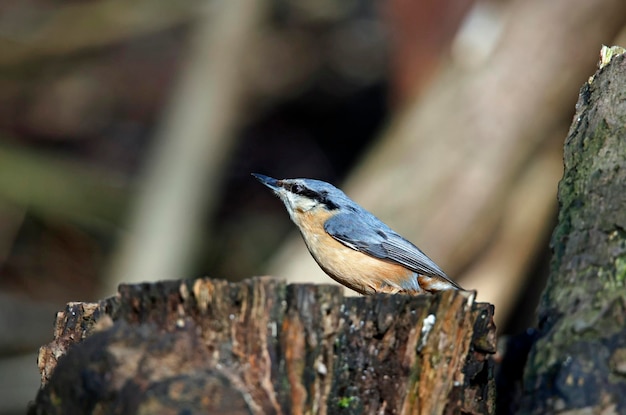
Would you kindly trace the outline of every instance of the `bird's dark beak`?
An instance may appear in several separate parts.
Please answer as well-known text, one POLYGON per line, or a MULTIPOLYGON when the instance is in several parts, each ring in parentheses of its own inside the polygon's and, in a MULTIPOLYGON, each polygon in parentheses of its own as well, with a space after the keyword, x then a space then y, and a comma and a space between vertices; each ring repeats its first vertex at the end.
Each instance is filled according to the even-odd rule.
POLYGON ((282 187, 280 181, 271 177, 260 174, 254 173, 252 173, 252 177, 253 176, 262 183, 266 186, 274 191, 276 191, 280 188, 282 187))

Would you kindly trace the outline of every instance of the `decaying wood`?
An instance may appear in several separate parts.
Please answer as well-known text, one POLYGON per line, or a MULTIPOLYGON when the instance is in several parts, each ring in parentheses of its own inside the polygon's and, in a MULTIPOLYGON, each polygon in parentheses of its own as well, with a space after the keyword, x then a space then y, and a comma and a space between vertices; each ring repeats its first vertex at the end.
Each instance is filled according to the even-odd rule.
POLYGON ((189 412, 241 414, 401 414, 492 414, 494 398, 491 355, 495 350, 495 331, 492 305, 474 302, 475 293, 454 291, 428 296, 382 295, 366 297, 343 297, 341 287, 326 285, 291 285, 267 276, 236 283, 207 279, 120 286, 119 295, 97 303, 71 303, 57 315, 54 341, 40 349, 39 363, 42 374, 42 387, 29 413, 84 413, 97 410, 101 413, 174 413, 189 412))
POLYGON ((553 234, 553 250, 552 271, 538 311, 539 331, 530 352, 524 374, 523 413, 534 414, 555 413, 626 414, 626 262, 626 94, 626 58, 621 54, 603 68, 581 89, 575 117, 565 144, 565 173, 559 187, 559 222, 553 234))

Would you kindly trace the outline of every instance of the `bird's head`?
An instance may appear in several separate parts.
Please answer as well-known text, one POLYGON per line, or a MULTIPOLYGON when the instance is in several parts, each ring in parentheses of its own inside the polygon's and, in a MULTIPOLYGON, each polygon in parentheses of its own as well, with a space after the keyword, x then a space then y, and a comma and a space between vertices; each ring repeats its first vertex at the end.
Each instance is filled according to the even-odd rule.
POLYGON ((253 173, 252 175, 269 188, 282 200, 291 217, 294 221, 298 215, 308 212, 315 212, 319 210, 330 211, 338 210, 347 205, 353 203, 343 192, 332 185, 323 181, 303 178, 278 180, 264 175, 253 173))

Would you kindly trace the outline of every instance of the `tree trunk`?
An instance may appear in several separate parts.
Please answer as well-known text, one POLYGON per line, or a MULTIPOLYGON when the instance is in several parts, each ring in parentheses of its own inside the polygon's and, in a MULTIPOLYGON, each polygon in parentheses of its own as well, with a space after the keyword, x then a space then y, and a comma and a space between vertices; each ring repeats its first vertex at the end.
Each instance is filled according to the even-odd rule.
POLYGON ((325 285, 289 285, 279 280, 262 276, 236 284, 207 279, 120 286, 118 296, 96 303, 70 303, 57 317, 54 342, 41 348, 39 360, 43 385, 29 413, 208 413, 231 414, 494 414, 493 365, 491 355, 495 350, 495 331, 492 305, 474 302, 475 293, 451 291, 431 296, 383 295, 343 298, 341 287, 325 285))
POLYGON ((522 412, 531 414, 558 413, 626 413, 626 136, 626 61, 621 54, 600 70, 581 90, 575 117, 565 144, 565 172, 559 187, 559 222, 552 239, 554 251, 551 275, 539 308, 539 334, 531 350, 525 371, 522 412))

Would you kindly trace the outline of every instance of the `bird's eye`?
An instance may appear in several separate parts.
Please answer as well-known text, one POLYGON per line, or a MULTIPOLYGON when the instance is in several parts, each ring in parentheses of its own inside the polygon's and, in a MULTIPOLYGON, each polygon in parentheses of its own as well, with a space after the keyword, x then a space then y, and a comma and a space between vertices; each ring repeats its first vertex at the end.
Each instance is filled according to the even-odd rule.
POLYGON ((296 194, 300 194, 304 192, 305 189, 304 186, 303 186, 299 184, 295 184, 291 187, 291 191, 296 194))

